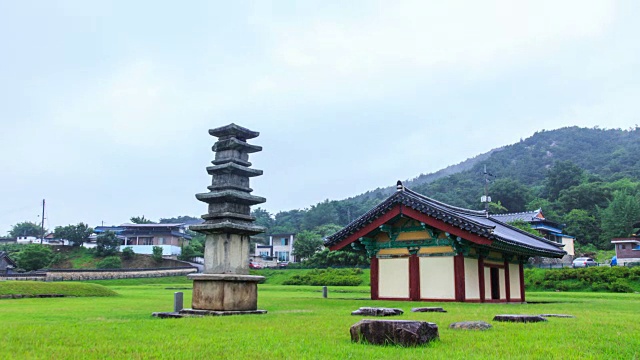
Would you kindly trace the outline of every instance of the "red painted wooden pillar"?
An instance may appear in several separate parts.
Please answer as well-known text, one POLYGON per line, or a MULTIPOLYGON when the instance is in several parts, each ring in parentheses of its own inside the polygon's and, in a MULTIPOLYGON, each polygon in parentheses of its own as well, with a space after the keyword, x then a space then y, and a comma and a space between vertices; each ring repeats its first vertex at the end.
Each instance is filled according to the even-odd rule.
POLYGON ((462 254, 454 255, 454 265, 455 287, 455 300, 459 302, 465 302, 465 277, 464 258, 462 254))
POLYGON ((510 302, 510 280, 509 267, 509 263, 506 259, 504 262, 505 286, 506 302, 510 302))
POLYGON ((520 289, 520 296, 521 302, 525 302, 525 293, 524 278, 524 274, 523 263, 520 263, 519 265, 519 269, 520 289))
POLYGON ((371 259, 370 268, 370 276, 371 300, 379 300, 379 262, 378 257, 374 255, 371 259))
POLYGON ((420 301, 420 277, 419 262, 419 258, 416 254, 412 254, 409 258, 409 296, 411 300, 416 301, 420 301))
POLYGON ((484 258, 481 254, 478 259, 478 272, 479 286, 480 302, 485 302, 485 275, 484 262, 484 258))

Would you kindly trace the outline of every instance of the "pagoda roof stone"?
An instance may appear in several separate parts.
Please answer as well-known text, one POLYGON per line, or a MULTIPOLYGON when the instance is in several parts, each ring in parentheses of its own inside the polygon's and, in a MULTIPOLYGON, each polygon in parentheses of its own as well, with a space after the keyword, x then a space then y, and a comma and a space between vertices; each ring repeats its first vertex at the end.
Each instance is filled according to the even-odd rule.
POLYGON ((260 146, 248 144, 248 143, 242 140, 237 138, 232 137, 219 140, 213 145, 212 150, 215 152, 229 150, 234 150, 247 153, 253 153, 257 152, 262 151, 262 147, 260 146))
POLYGON ((242 176, 253 177, 262 175, 264 171, 246 167, 232 162, 227 163, 219 165, 210 166, 206 168, 209 175, 229 173, 238 175, 242 176))
POLYGON ((263 227, 251 224, 252 223, 242 223, 230 221, 224 221, 216 223, 206 223, 198 225, 192 225, 190 228, 191 230, 203 233, 232 233, 250 235, 255 235, 261 233, 263 233, 266 229, 263 227))
POLYGON ((201 201, 208 203, 221 203, 225 202, 241 204, 246 205, 254 205, 266 202, 265 198, 249 194, 244 192, 233 190, 226 190, 220 191, 206 193, 202 193, 196 194, 196 198, 201 201))
POLYGON ((231 124, 213 129, 209 129, 209 134, 220 138, 229 137, 234 137, 245 140, 255 138, 259 136, 259 132, 253 131, 238 125, 231 123, 231 124))

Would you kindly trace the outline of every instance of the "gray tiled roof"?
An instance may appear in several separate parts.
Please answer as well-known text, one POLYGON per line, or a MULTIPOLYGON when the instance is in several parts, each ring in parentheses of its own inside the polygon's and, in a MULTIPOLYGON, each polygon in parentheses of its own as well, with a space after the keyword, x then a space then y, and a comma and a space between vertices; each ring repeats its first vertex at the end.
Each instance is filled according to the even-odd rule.
POLYGON ((507 223, 520 220, 521 221, 529 222, 536 221, 541 221, 545 219, 537 217, 541 213, 541 209, 537 209, 539 210, 524 212, 517 213, 499 214, 492 215, 490 216, 501 221, 507 223))
POLYGON ((509 225, 502 219, 492 215, 488 217, 486 212, 455 207, 424 196, 401 186, 401 190, 394 193, 388 198, 338 232, 325 239, 325 246, 332 246, 337 244, 383 215, 399 204, 409 207, 424 214, 459 228, 468 232, 495 241, 491 247, 497 248, 506 246, 517 247, 520 251, 534 255, 553 257, 563 257, 566 253, 561 249, 562 245, 531 234, 509 225))
POLYGON ((17 267, 17 265, 8 255, 5 251, 0 251, 0 258, 5 258, 6 262, 11 265, 15 267, 17 267))

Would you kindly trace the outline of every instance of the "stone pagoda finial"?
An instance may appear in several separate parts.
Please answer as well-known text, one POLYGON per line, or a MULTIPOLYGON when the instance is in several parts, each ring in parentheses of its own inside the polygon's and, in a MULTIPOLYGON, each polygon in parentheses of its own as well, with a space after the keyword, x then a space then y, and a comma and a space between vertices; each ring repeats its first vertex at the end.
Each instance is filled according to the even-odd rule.
POLYGON ((234 124, 230 124, 219 128, 209 130, 209 134, 219 138, 212 148, 216 154, 211 166, 207 167, 207 171, 212 177, 212 184, 208 188, 211 192, 195 194, 197 199, 208 204, 208 213, 202 216, 206 223, 189 227, 193 230, 207 234, 223 233, 228 234, 253 235, 264 232, 264 228, 253 224, 255 218, 250 215, 250 206, 266 202, 265 198, 251 195, 252 190, 249 186, 249 178, 262 175, 263 171, 250 168, 251 164, 248 160, 249 154, 261 151, 262 147, 249 144, 245 141, 258 137, 259 133, 234 124))

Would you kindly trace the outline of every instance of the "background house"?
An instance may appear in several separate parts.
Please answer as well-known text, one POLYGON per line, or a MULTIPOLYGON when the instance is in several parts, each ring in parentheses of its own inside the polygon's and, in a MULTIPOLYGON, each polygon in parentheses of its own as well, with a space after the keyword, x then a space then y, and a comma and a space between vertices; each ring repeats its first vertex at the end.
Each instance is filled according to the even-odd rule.
POLYGON ((62 246, 66 246, 70 245, 70 244, 69 240, 63 239, 59 239, 55 238, 54 233, 48 233, 44 238, 42 242, 43 245, 62 246))
POLYGON ((35 243, 40 244, 42 240, 34 236, 20 236, 16 238, 17 245, 18 244, 30 244, 35 243))
POLYGON ((518 213, 500 214, 492 214, 491 217, 505 223, 510 223, 514 221, 523 221, 529 223, 533 229, 538 231, 544 238, 564 245, 563 249, 568 254, 562 261, 572 261, 575 254, 574 243, 575 237, 563 233, 563 229, 564 225, 559 224, 546 219, 543 214, 541 209, 538 210, 518 213))
MULTIPOLYGON (((113 231, 122 241, 120 250, 126 247, 130 247, 138 254, 152 254, 152 250, 154 246, 160 246, 163 250, 163 256, 176 256, 181 254, 182 247, 188 245, 189 241, 192 237, 187 233, 185 224, 134 224, 126 223, 119 226, 98 226, 93 231, 98 235, 107 231, 113 231)), ((90 242, 85 245, 87 247, 95 247, 95 237, 90 242)))
POLYGON ((0 237, 0 245, 5 244, 16 244, 17 242, 18 241, 14 238, 6 237, 0 237))
POLYGON ((286 234, 274 234, 269 236, 269 245, 259 244, 255 245, 254 257, 271 257, 280 262, 296 262, 294 254, 292 256, 293 249, 293 245, 295 241, 295 234, 290 233, 286 234))
POLYGON ((632 236, 621 238, 613 238, 611 242, 614 246, 616 252, 616 256, 618 265, 623 266, 628 263, 640 263, 640 235, 638 235, 640 232, 640 222, 633 225, 634 230, 635 230, 632 236))

